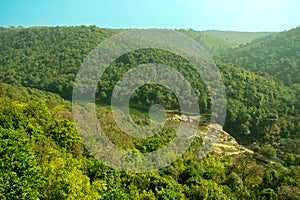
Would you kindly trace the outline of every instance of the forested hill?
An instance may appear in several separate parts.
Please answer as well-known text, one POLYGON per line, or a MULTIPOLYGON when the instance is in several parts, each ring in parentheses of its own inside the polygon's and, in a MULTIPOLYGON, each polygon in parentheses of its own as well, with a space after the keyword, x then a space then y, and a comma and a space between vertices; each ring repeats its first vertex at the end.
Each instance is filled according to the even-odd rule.
POLYGON ((24 86, 36 88, 57 93, 66 98, 70 98, 72 83, 79 68, 83 60, 90 51, 102 40, 113 34, 113 31, 101 29, 94 26, 90 27, 81 26, 79 27, 43 27, 21 28, 0 28, 0 71, 1 69, 0 80, 10 84, 20 84, 24 86))
MULTIPOLYGON (((119 172, 106 166, 100 161, 91 156, 85 149, 78 135, 68 107, 70 103, 53 94, 19 86, 13 86, 0 83, 0 194, 0 199, 96 199, 117 200, 176 199, 222 199, 226 200, 251 199, 299 199, 299 177, 300 167, 299 150, 297 146, 299 142, 286 138, 280 139, 280 145, 275 148, 269 145, 259 146, 255 149, 255 156, 259 156, 262 161, 272 159, 277 155, 283 157, 283 162, 265 164, 249 154, 242 154, 218 157, 211 153, 205 158, 200 158, 198 154, 202 141, 201 137, 197 137, 189 149, 177 160, 172 164, 160 170, 156 170, 148 173, 139 173, 119 172)), ((161 148, 172 139, 173 130, 167 128, 162 130, 159 134, 144 141, 136 140, 127 141, 113 122, 112 113, 104 109, 98 109, 99 115, 106 116, 101 118, 100 123, 104 126, 105 134, 113 137, 114 144, 125 143, 131 147, 123 158, 125 162, 131 159, 131 152, 147 152, 161 148)))
POLYGON ((266 74, 270 75, 274 77, 278 80, 283 81, 287 85, 292 87, 300 92, 300 47, 300 27, 289 30, 289 31, 271 35, 267 37, 256 40, 246 45, 241 46, 232 50, 229 50, 225 52, 220 56, 218 58, 225 62, 231 62, 244 68, 260 74, 266 74))
MULTIPOLYGON (((90 27, 82 26, 78 27, 50 27, 16 28, 0 28, 0 36, 1 40, 0 47, 0 80, 5 83, 35 88, 56 93, 70 100, 75 76, 84 58, 99 42, 115 33, 111 30, 101 29, 94 26, 90 27)), ((297 112, 295 105, 296 100, 295 92, 269 78, 267 79, 233 66, 220 63, 218 65, 224 80, 228 100, 228 111, 225 126, 225 130, 231 133, 241 141, 248 143, 258 138, 263 141, 270 137, 270 130, 277 127, 275 136, 281 137, 282 135, 295 137, 298 127, 292 125, 298 119, 294 117, 297 112)), ((99 83, 97 98, 105 102, 109 102, 112 90, 118 78, 130 68, 143 63, 155 62, 169 65, 179 70, 187 79, 195 89, 199 100, 200 111, 210 112, 210 100, 205 83, 197 77, 195 72, 187 62, 181 58, 166 52, 148 49, 130 53, 122 56, 110 66, 99 83)), ((177 108, 176 100, 170 91, 166 91, 162 88, 154 88, 150 86, 144 86, 143 92, 137 91, 137 95, 133 95, 132 100, 134 104, 145 104, 149 106, 154 103, 162 103, 167 108, 177 108)))
MULTIPOLYGON (((215 152, 212 146, 207 149, 212 152, 205 158, 200 156, 203 139, 201 135, 195 135, 193 142, 186 152, 172 164, 162 169, 146 173, 119 172, 105 165, 91 155, 85 148, 78 134, 72 117, 70 100, 75 76, 84 58, 97 44, 118 31, 83 26, 74 27, 0 28, 0 199, 105 199, 109 200, 166 199, 299 199, 300 194, 300 154, 299 150, 300 134, 299 101, 294 90, 275 80, 270 76, 264 77, 230 63, 216 62, 226 88, 227 114, 224 129, 254 151, 250 154, 222 155, 215 152)), ((108 103, 115 83, 126 72, 139 64, 154 62, 168 65, 182 74, 190 83, 195 91, 201 111, 209 112, 211 103, 206 84, 188 62, 180 56, 165 51, 154 49, 142 49, 122 55, 107 68, 98 84, 96 99, 108 103)), ((167 125, 151 138, 137 138, 125 133, 116 125, 111 111, 98 103, 96 109, 99 122, 106 136, 116 145, 126 151, 120 162, 132 160, 132 153, 140 153, 151 152, 165 147, 174 137, 176 131, 173 127, 167 125)), ((168 108, 177 108, 177 100, 167 88, 154 85, 145 85, 132 94, 131 103, 149 106, 158 103, 168 108)), ((132 119, 139 125, 149 125, 149 118, 133 115, 132 119)), ((139 164, 153 165, 148 161, 138 160, 139 164)), ((198 129, 205 129, 205 124, 201 124, 198 129)), ((176 81, 176 77, 166 77, 176 81)))
MULTIPOLYGON (((53 92, 58 93, 65 98, 70 98, 72 83, 79 68, 83 60, 91 50, 97 46, 102 40, 121 30, 102 29, 94 26, 80 26, 78 27, 42 27, 20 28, 0 28, 0 80, 7 83, 14 84, 21 84, 28 87, 32 87, 53 92)), ((216 51, 220 48, 227 46, 226 41, 223 45, 221 40, 206 36, 197 41, 210 51, 216 51)), ((197 33, 196 38, 201 37, 197 33)), ((190 35, 189 30, 186 34, 190 35)), ((192 36, 196 35, 192 32, 192 36)))
POLYGON ((242 44, 246 44, 256 39, 268 36, 274 34, 274 32, 247 32, 229 31, 225 31, 211 30, 208 30, 204 31, 200 31, 205 35, 207 35, 222 39, 223 40, 230 42, 233 44, 235 44, 237 46, 242 44))
POLYGON ((200 31, 196 31, 191 29, 187 30, 177 30, 187 35, 203 46, 203 47, 206 51, 212 55, 213 55, 219 52, 232 48, 233 48, 237 45, 234 42, 210 35, 200 31))

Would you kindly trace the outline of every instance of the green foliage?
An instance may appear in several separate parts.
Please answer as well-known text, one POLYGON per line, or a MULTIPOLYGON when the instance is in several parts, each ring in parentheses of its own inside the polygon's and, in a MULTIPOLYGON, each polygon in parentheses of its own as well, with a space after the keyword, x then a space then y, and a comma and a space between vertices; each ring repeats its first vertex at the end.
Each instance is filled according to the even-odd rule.
POLYGON ((211 180, 201 180, 198 185, 194 186, 193 186, 188 190, 186 195, 188 199, 194 200, 203 199, 203 200, 216 199, 224 200, 229 199, 223 192, 222 187, 221 187, 215 182, 211 180))
POLYGON ((17 131, 10 129, 4 129, 0 127, 0 199, 37 199, 39 194, 38 191, 37 186, 42 183, 41 171, 37 165, 31 146, 23 131, 17 131))
POLYGON ((68 104, 67 102, 58 95, 50 92, 43 91, 33 88, 25 87, 19 86, 21 85, 14 86, 4 83, 0 81, 0 97, 7 97, 11 99, 20 101, 25 102, 27 102, 31 100, 40 101, 44 101, 47 105, 51 107, 55 107, 57 105, 63 105, 67 106, 68 104))
POLYGON ((275 149, 270 145, 266 145, 262 147, 258 150, 258 154, 259 153, 266 157, 270 159, 274 158, 276 155, 276 149, 275 149))
MULTIPOLYGON (((271 166, 265 167, 257 163, 254 158, 239 156, 232 158, 219 158, 211 155, 204 159, 200 159, 193 151, 201 144, 201 140, 194 142, 192 147, 183 156, 170 166, 164 169, 148 173, 134 174, 117 172, 105 166, 100 162, 84 152, 79 153, 78 139, 72 122, 56 113, 63 108, 59 106, 51 109, 41 102, 19 102, 8 99, 2 99, 1 109, 10 111, 14 109, 14 112, 8 112, 0 118, 5 129, 1 128, 1 192, 1 198, 9 199, 10 195, 20 195, 19 199, 47 199, 51 198, 58 199, 240 199, 257 198, 264 199, 280 197, 288 197, 292 194, 289 191, 299 187, 299 167, 286 168, 271 166), (20 119, 24 120, 31 116, 30 124, 18 122, 13 126, 8 126, 3 119, 5 117, 7 122, 11 122, 15 115, 19 115, 20 119), (10 180, 15 187, 8 185, 10 180), (291 189, 283 186, 290 185, 291 189)), ((119 132, 111 126, 110 117, 102 118, 107 130, 110 135, 110 131, 119 132)), ((160 145, 160 140, 152 140, 151 145, 160 145)), ((143 149, 146 141, 140 141, 139 148, 143 149)), ((102 114, 107 115, 109 111, 104 112, 104 108, 100 108, 102 114)), ((162 139, 166 136, 160 135, 162 139)))
POLYGON ((74 123, 69 121, 69 120, 64 119, 62 120, 56 120, 50 124, 48 133, 46 134, 50 137, 60 146, 63 148, 69 149, 73 146, 71 145, 77 144, 80 140, 75 127, 74 123))
MULTIPOLYGON (((0 47, 0 57, 1 81, 19 86, 14 86, 0 82, 0 199, 7 199, 278 199, 299 199, 300 175, 299 139, 300 133, 298 93, 269 77, 263 77, 230 64, 217 63, 225 85, 228 103, 227 115, 224 128, 240 141, 250 145, 255 141, 256 152, 254 155, 242 154, 219 157, 212 155, 200 159, 198 155, 201 148, 202 138, 196 137, 190 148, 175 162, 163 169, 147 173, 136 174, 116 171, 106 166, 87 152, 77 134, 70 110, 71 104, 54 94, 31 88, 25 88, 20 85, 28 86, 54 92, 70 99, 72 86, 76 72, 87 53, 103 39, 114 33, 113 31, 100 29, 96 27, 40 27, 24 29, 0 29, 1 42, 0 47)), ((210 112, 210 100, 205 83, 185 60, 168 52, 145 49, 124 55, 111 65, 100 80, 96 96, 98 100, 109 101, 112 87, 120 76, 135 65, 153 61, 169 65, 183 74, 193 86, 198 97, 201 111, 210 112)), ((124 133, 117 127, 110 110, 103 107, 96 107, 97 115, 102 128, 115 145, 130 152, 150 152, 160 148, 171 141, 175 133, 173 128, 166 126, 158 134, 146 139, 135 138, 124 133)), ((172 93, 165 88, 146 85, 135 93, 131 99, 131 106, 147 109, 153 104, 160 103, 169 108, 178 108, 178 103, 172 93)), ((211 51, 216 52, 218 48, 230 48, 209 37, 205 37, 192 31, 182 31, 201 42, 211 41, 211 51)), ((138 109, 131 109, 131 116, 136 123, 142 126, 149 123, 148 114, 140 114, 138 109)), ((291 34, 291 40, 295 40, 293 31, 269 37, 282 37, 286 34, 291 34)))
POLYGON ((224 128, 226 131, 230 133, 240 141, 248 144, 255 141, 271 141, 275 138, 285 137, 293 135, 296 135, 297 130, 293 125, 298 119, 294 117, 298 111, 294 106, 296 99, 296 95, 294 91, 278 83, 271 79, 264 78, 232 65, 231 64, 217 63, 218 66, 223 76, 224 83, 226 87, 227 101, 227 113, 224 128))
POLYGON ((113 34, 113 31, 104 30, 93 26, 89 27, 82 26, 78 27, 37 27, 17 29, 10 29, 0 28, 0 35, 1 40, 0 47, 1 51, 0 62, 0 69, 1 71, 0 80, 10 84, 20 84, 27 87, 31 87, 46 90, 52 92, 57 93, 66 98, 71 99, 72 86, 76 74, 83 60, 90 51, 102 40, 113 34))
POLYGON ((45 178, 44 184, 40 185, 41 189, 40 194, 42 199, 51 199, 49 198, 58 199, 88 199, 92 200, 96 199, 100 199, 101 197, 97 191, 103 189, 98 185, 97 189, 93 187, 98 183, 96 183, 93 185, 90 184, 88 177, 84 175, 82 169, 80 161, 76 160, 71 157, 67 155, 66 157, 59 158, 54 158, 48 163, 44 166, 43 170, 43 174, 45 178))
MULTIPOLYGON (((84 58, 99 42, 116 32, 93 27, 79 26, 81 27, 42 27, 15 29, 1 29, 0 34, 3 39, 0 50, 0 68, 2 72, 0 76, 1 81, 13 84, 19 84, 57 93, 67 99, 71 99, 71 92, 75 76, 84 58)), ((228 102, 227 116, 224 129, 233 134, 239 141, 247 144, 258 140, 273 141, 280 137, 291 137, 299 133, 300 125, 295 124, 300 119, 295 117, 299 106, 297 93, 277 83, 270 78, 264 78, 229 64, 217 63, 225 83, 228 102)), ((210 113, 210 96, 203 80, 187 61, 180 57, 161 50, 145 49, 124 54, 119 58, 106 70, 98 84, 96 99, 102 103, 109 103, 114 85, 123 74, 136 65, 151 62, 166 64, 179 71, 190 82, 196 93, 201 113, 210 113)), ((152 104, 159 103, 169 109, 179 109, 177 100, 173 93, 166 88, 152 85, 146 85, 136 91, 131 97, 131 106, 148 109, 152 104)), ((225 43, 191 30, 179 30, 193 38, 208 49, 215 50, 229 47, 225 43)), ((267 44, 282 37, 288 38, 284 35, 293 36, 290 40, 282 44, 297 44, 297 29, 285 33, 273 35, 260 40, 267 44)), ((1 91, 7 95, 17 99, 24 94, 16 95, 3 84, 1 91)), ((38 94, 34 89, 28 89, 28 98, 38 94)), ((166 80, 171 79, 180 83, 175 77, 166 76, 166 80)), ((50 100, 60 98, 54 97, 47 101, 47 104, 55 104, 50 100)), ((273 50, 266 44, 267 52, 273 50)), ((294 46, 290 52, 296 53, 294 46)), ((283 46, 280 51, 285 51, 285 46, 283 46)), ((293 59, 298 57, 292 55, 293 59)), ((236 58, 242 57, 239 54, 236 58)))
POLYGON ((266 200, 275 200, 277 199, 277 195, 274 191, 273 189, 267 188, 268 189, 264 189, 261 193, 260 192, 259 199, 266 200))
POLYGON ((287 186, 280 186, 278 189, 278 199, 283 200, 299 200, 300 198, 300 189, 299 187, 287 186))
POLYGON ((299 92, 299 85, 300 81, 299 77, 300 71, 299 67, 300 59, 299 55, 300 39, 300 27, 284 32, 271 35, 267 37, 256 40, 246 45, 241 46, 232 50, 229 50, 225 52, 220 56, 218 58, 225 62, 231 62, 244 68, 260 74, 266 74, 270 75, 283 82, 287 85, 292 87, 299 92))
MULTIPOLYGON (((165 51, 154 49, 141 49, 143 50, 133 51, 120 57, 107 68, 98 84, 98 91, 96 95, 96 99, 99 102, 110 103, 113 89, 118 90, 118 88, 114 88, 118 80, 129 70, 138 65, 149 63, 158 63, 168 65, 176 70, 180 73, 187 79, 194 89, 199 103, 200 110, 204 113, 208 112, 210 109, 210 99, 206 85, 197 71, 183 58, 177 55, 165 51)), ((137 107, 147 109, 152 105, 157 104, 161 104, 167 109, 179 109, 179 104, 177 98, 170 89, 159 85, 147 84, 137 89, 131 96, 130 103, 133 107, 137 107)), ((184 88, 185 86, 180 78, 181 77, 171 77, 167 72, 162 80, 168 83, 177 83, 179 88, 184 88)), ((127 93, 126 88, 130 88, 130 85, 122 85, 122 93, 127 93)), ((192 102, 184 102, 188 106, 192 107, 192 102)), ((184 95, 190 95, 190 92, 186 90, 184 95)), ((119 101, 120 105, 124 104, 121 99, 119 101)))

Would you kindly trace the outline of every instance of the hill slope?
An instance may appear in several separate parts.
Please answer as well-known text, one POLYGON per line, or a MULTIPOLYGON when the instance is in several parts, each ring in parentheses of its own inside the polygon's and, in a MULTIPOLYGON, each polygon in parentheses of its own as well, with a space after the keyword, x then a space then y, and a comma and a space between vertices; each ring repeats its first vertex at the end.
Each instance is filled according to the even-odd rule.
POLYGON ((286 85, 290 86, 299 91, 300 87, 300 31, 300 27, 288 31, 276 34, 263 38, 257 40, 250 43, 246 45, 241 46, 232 50, 228 50, 218 57, 220 59, 224 62, 231 62, 244 68, 260 74, 266 74, 270 75, 274 77, 278 80, 283 81, 286 85))
MULTIPOLYGON (((110 30, 105 30, 95 27, 82 27, 44 27, 8 29, 0 29, 1 42, 0 47, 0 80, 10 84, 18 84, 56 93, 70 100, 75 76, 85 56, 102 40, 115 33, 110 30)), ((297 111, 293 108, 295 100, 295 92, 275 82, 271 79, 267 79, 233 66, 219 63, 218 66, 223 76, 228 100, 228 111, 225 129, 241 140, 248 143, 257 138, 262 140, 269 135, 270 125, 277 126, 282 130, 276 133, 288 135, 294 135, 297 128, 289 124, 295 122, 292 116, 297 111), (276 123, 264 122, 263 118, 273 118, 276 123)), ((154 62, 170 65, 183 74, 195 89, 199 100, 199 106, 202 112, 210 112, 210 97, 207 92, 207 86, 196 71, 182 58, 163 51, 147 49, 129 53, 118 58, 105 73, 99 83, 96 97, 105 102, 109 102, 112 90, 117 80, 129 69, 139 64, 154 62)), ((164 88, 146 86, 132 95, 132 103, 148 106, 154 103, 161 103, 168 108, 178 108, 178 102, 172 93, 164 88)))
MULTIPOLYGON (((219 157, 219 153, 209 155, 205 158, 200 157, 202 137, 195 137, 191 146, 179 159, 165 168, 147 173, 139 173, 119 172, 105 165, 86 151, 78 134, 69 109, 70 104, 56 95, 30 88, 25 88, 19 85, 28 85, 48 91, 53 91, 70 99, 74 77, 85 55, 100 41, 115 32, 94 27, 43 27, 24 29, 1 29, 0 52, 0 80, 17 85, 0 84, 0 199, 125 199, 271 199, 297 199, 299 195, 300 153, 298 148, 300 127, 294 106, 296 99, 294 91, 268 77, 263 77, 231 64, 217 63, 223 78, 228 99, 228 105, 225 129, 245 143, 256 141, 254 151, 271 159, 282 159, 284 167, 279 163, 265 165, 246 154, 240 154, 229 157, 219 157)), ((109 94, 115 80, 124 72, 139 63, 154 61, 168 64, 178 70, 194 85, 202 106, 209 105, 209 96, 205 95, 205 85, 198 77, 185 60, 169 53, 150 49, 131 52, 120 57, 106 73, 106 77, 99 82, 98 92, 109 94)), ((114 144, 127 151, 119 162, 125 164, 132 159, 132 153, 150 152, 162 148, 172 140, 175 132, 172 128, 166 127, 152 137, 131 139, 129 134, 125 134, 117 126, 111 112, 103 108, 96 111, 105 134, 111 139, 114 144)), ((149 93, 138 95, 135 100, 145 105, 144 99, 164 101, 168 105, 175 100, 170 95, 155 95, 162 89, 154 87, 149 93)), ((230 149, 245 151, 222 131, 222 140, 231 140, 230 149)), ((152 163, 141 159, 133 165, 152 163)), ((215 150, 224 150, 224 145, 219 145, 215 150)), ((147 120, 140 120, 139 124, 147 124, 147 120)))
POLYGON ((90 51, 101 41, 114 33, 112 30, 105 30, 95 27, 88 27, 83 26, 79 27, 44 27, 20 28, 0 28, 0 49, 1 53, 0 60, 0 71, 1 69, 0 80, 10 84, 22 84, 23 86, 36 88, 60 94, 64 98, 70 98, 72 83, 79 68, 83 60, 90 51))
POLYGON ((216 54, 216 53, 232 48, 234 48, 236 45, 232 42, 231 41, 220 38, 213 35, 206 34, 202 32, 190 29, 188 30, 177 30, 187 35, 203 46, 203 47, 206 51, 212 55, 216 54))
POLYGON ((200 32, 206 35, 213 36, 232 43, 236 45, 239 45, 248 43, 256 39, 268 36, 274 34, 273 32, 245 32, 231 31, 227 31, 209 30, 205 30, 207 31, 202 31, 200 32))
MULTIPOLYGON (((277 150, 278 155, 284 155, 284 167, 279 163, 266 165, 252 156, 253 152, 240 146, 218 126, 212 126, 216 135, 221 133, 221 139, 229 142, 216 144, 214 153, 204 158, 200 157, 202 139, 197 135, 189 149, 177 160, 172 164, 162 169, 146 173, 139 173, 119 172, 107 166, 92 156, 85 150, 81 140, 78 136, 74 124, 69 117, 70 113, 65 107, 60 104, 54 106, 48 105, 35 96, 40 95, 46 98, 61 101, 60 97, 48 93, 18 86, 12 86, 0 83, 1 88, 5 88, 0 96, 0 170, 1 174, 0 187, 0 199, 123 199, 127 200, 136 199, 204 199, 209 196, 213 199, 268 199, 272 197, 282 199, 297 199, 299 195, 299 169, 300 160, 294 152, 298 144, 293 140, 280 141, 281 145, 277 150), (12 91, 20 95, 10 97, 12 91), (220 153, 231 155, 222 157, 220 153), (246 151, 252 154, 242 154, 246 151)), ((165 142, 169 142, 174 131, 165 128, 161 134, 142 140, 134 140, 130 142, 137 147, 131 151, 122 158, 125 162, 132 159, 132 152, 148 152, 163 147, 165 142)), ((112 113, 100 108, 99 115, 105 115, 101 122, 104 127, 105 134, 115 136, 113 142, 121 148, 118 144, 124 141, 120 130, 116 128, 112 120, 112 113)), ((264 155, 274 157, 276 150, 270 146, 266 146, 259 149, 264 155)), ((266 159, 262 157, 262 162, 266 159)))
MULTIPOLYGON (((71 99, 71 90, 74 78, 77 71, 81 65, 83 60, 88 54, 93 49, 104 39, 120 31, 118 30, 103 29, 93 26, 88 27, 84 26, 78 27, 43 27, 21 28, 0 28, 0 71, 1 69, 0 79, 4 82, 12 84, 21 84, 27 87, 32 87, 60 94, 63 98, 71 99)), ((209 51, 214 52, 221 48, 226 48, 231 45, 218 39, 200 34, 192 31, 182 31, 188 35, 191 35, 209 51)))

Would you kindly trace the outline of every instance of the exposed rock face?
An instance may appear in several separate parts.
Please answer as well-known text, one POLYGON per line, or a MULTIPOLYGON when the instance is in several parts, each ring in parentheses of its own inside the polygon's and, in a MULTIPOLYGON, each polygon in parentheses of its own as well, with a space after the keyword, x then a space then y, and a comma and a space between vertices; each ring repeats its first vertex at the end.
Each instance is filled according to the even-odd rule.
POLYGON ((166 121, 181 121, 189 123, 198 123, 200 120, 201 122, 202 116, 192 116, 186 115, 180 114, 182 115, 176 114, 172 114, 171 116, 166 119, 166 121))
POLYGON ((246 148, 238 143, 235 139, 235 138, 225 131, 224 131, 222 126, 218 124, 210 124, 206 133, 201 137, 208 137, 211 142, 213 147, 212 151, 222 155, 231 155, 248 152, 253 154, 253 151, 246 148))
POLYGON ((176 114, 172 115, 172 116, 167 118, 166 121, 181 121, 181 119, 182 119, 180 115, 176 114))
MULTIPOLYGON (((198 134, 193 136, 193 137, 197 137, 201 136, 202 137, 204 142, 203 141, 201 152, 199 152, 199 156, 203 155, 203 156, 210 152, 212 152, 216 155, 233 155, 247 152, 253 154, 253 151, 246 148, 238 143, 235 138, 225 131, 224 131, 222 126, 218 124, 210 124, 206 127, 208 128, 204 131, 198 131, 198 134)), ((167 121, 182 122, 186 122, 187 125, 190 124, 189 126, 194 125, 200 121, 201 121, 202 116, 191 116, 180 114, 182 115, 176 114, 172 114, 165 120, 167 121)))
POLYGON ((218 156, 228 155, 229 156, 233 155, 247 152, 248 153, 252 153, 253 155, 253 151, 246 148, 238 143, 230 134, 225 131, 224 131, 222 126, 218 124, 211 124, 209 125, 208 125, 206 130, 202 131, 199 131, 199 135, 195 135, 194 137, 199 137, 200 135, 203 139, 203 142, 202 147, 199 153, 199 156, 202 157, 206 155, 211 152, 215 155, 218 156))

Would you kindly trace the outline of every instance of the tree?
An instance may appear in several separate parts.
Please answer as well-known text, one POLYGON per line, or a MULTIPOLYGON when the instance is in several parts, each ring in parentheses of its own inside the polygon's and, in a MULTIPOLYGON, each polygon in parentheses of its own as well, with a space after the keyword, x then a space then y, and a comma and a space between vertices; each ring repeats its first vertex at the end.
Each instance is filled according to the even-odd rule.
POLYGON ((42 182, 41 172, 39 168, 36 164, 35 158, 31 148, 24 132, 11 130, 6 130, 0 127, 0 199, 37 199, 39 195, 37 186, 42 182))
POLYGON ((264 156, 270 159, 274 158, 276 155, 276 149, 269 144, 267 145, 265 145, 259 149, 259 153, 264 156))
POLYGON ((300 198, 300 188, 298 187, 291 186, 285 185, 286 186, 281 186, 277 188, 278 198, 278 199, 283 200, 299 200, 300 198))
POLYGON ((203 200, 217 199, 224 200, 229 199, 223 192, 222 188, 215 182, 211 180, 201 180, 198 185, 191 186, 186 193, 186 197, 189 199, 194 200, 204 199, 203 200))
POLYGON ((265 188, 267 189, 264 189, 260 192, 258 196, 260 198, 258 199, 265 200, 275 200, 277 199, 277 195, 274 190, 270 188, 265 188))
POLYGON ((56 157, 52 159, 49 163, 45 163, 43 167, 44 182, 40 186, 40 199, 85 199, 89 200, 100 199, 101 197, 98 193, 98 191, 105 190, 105 185, 97 183, 96 182, 94 186, 90 184, 88 177, 83 174, 82 167, 80 161, 73 159, 71 154, 61 155, 54 150, 52 150, 55 154, 63 157, 56 157))
POLYGON ((296 164, 295 163, 296 159, 293 153, 287 153, 284 157, 284 161, 290 165, 296 164))

